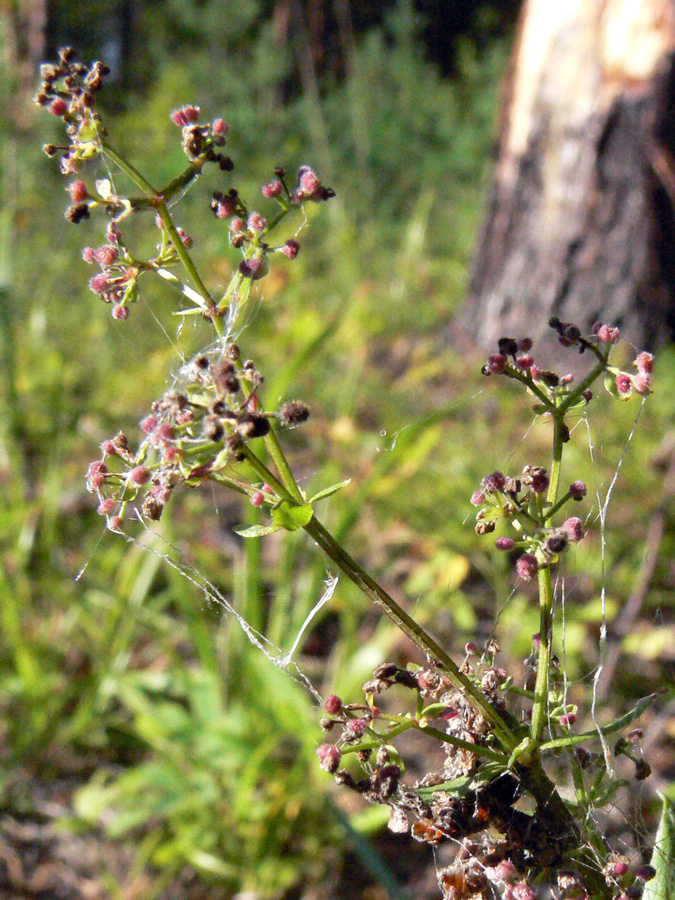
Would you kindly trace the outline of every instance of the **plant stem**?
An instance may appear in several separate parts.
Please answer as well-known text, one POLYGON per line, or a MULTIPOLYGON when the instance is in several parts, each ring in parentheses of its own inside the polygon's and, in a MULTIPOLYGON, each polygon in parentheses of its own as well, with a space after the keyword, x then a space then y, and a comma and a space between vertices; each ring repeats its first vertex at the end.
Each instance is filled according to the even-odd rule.
POLYGON ((538 575, 539 585, 540 617, 540 637, 537 674, 534 692, 535 696, 530 727, 530 749, 535 749, 540 744, 545 722, 548 700, 549 673, 551 658, 552 628, 552 583, 550 567, 539 569, 538 575))
POLYGON ((158 192, 145 178, 137 169, 109 145, 107 141, 101 139, 102 152, 123 172, 147 195, 150 197, 156 196, 158 192))
POLYGON ((166 196, 163 192, 157 191, 137 169, 113 149, 106 141, 101 141, 103 153, 145 193, 161 218, 176 253, 187 273, 194 287, 203 299, 208 310, 212 313, 211 320, 218 335, 222 335, 223 327, 217 312, 217 304, 204 284, 171 218, 166 201, 166 197, 171 197, 176 189, 176 185, 182 185, 189 182, 196 172, 190 167, 169 185, 166 196))
POLYGON ((166 201, 161 195, 157 195, 154 205, 160 217, 169 236, 174 249, 189 277, 194 287, 203 299, 208 310, 212 313, 211 320, 218 335, 222 336, 223 326, 218 314, 216 302, 204 284, 188 251, 180 237, 170 215, 166 201))
POLYGON ((495 734, 505 749, 513 750, 519 741, 502 717, 482 693, 458 667, 436 641, 389 596, 341 546, 317 519, 314 515, 305 529, 327 555, 375 604, 383 610, 387 617, 444 671, 456 688, 462 691, 476 709, 480 711, 491 724, 495 734))
POLYGON ((266 449, 276 468, 282 482, 284 486, 294 501, 302 505, 306 500, 296 482, 279 442, 276 433, 271 425, 268 435, 263 439, 266 449))

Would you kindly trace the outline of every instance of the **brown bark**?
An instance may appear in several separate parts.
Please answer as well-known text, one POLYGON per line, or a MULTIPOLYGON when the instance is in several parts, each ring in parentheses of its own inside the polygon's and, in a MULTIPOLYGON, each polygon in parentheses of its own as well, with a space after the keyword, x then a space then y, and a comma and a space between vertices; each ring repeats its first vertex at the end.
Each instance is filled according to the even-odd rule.
POLYGON ((501 335, 542 334, 551 314, 588 328, 598 319, 619 324, 630 339, 651 346, 673 333, 675 321, 675 127, 675 6, 671 0, 576 0, 557 5, 547 0, 528 0, 524 5, 506 95, 499 154, 484 227, 476 254, 464 327, 483 346, 490 349, 501 335))

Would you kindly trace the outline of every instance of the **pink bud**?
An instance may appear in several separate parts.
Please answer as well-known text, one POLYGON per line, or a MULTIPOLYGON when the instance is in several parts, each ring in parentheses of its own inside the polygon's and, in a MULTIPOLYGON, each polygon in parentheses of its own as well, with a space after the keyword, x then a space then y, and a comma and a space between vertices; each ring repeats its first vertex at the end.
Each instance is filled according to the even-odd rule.
POLYGON ((646 395, 650 393, 651 386, 652 382, 651 375, 647 373, 639 372, 633 378, 633 387, 637 394, 642 395, 646 395))
POLYGON ((323 704, 324 710, 331 715, 335 715, 339 714, 342 708, 342 702, 340 697, 331 694, 326 697, 323 704))
POLYGON ((275 180, 262 186, 262 192, 264 197, 268 199, 277 197, 283 192, 283 186, 280 180, 275 180))
POLYGON ((492 374, 498 374, 504 371, 507 361, 506 357, 501 354, 494 354, 489 357, 487 369, 492 374))
POLYGON ((580 518, 576 517, 570 517, 562 524, 561 529, 565 534, 569 541, 574 542, 580 541, 584 536, 583 524, 580 518))
POLYGON ((222 118, 215 118, 212 124, 212 133, 215 135, 225 137, 228 135, 230 130, 229 125, 226 124, 222 118))
POLYGON ((636 358, 634 363, 640 373, 645 374, 651 374, 653 370, 654 357, 651 353, 645 352, 641 352, 636 358))
POLYGON ((517 560, 516 567, 519 577, 525 581, 529 581, 537 574, 539 566, 536 557, 530 553, 525 553, 517 560))
POLYGON ((261 507, 263 504, 265 499, 264 495, 261 491, 257 491, 251 495, 250 500, 251 504, 255 507, 261 507))
POLYGON ((71 199, 75 203, 80 203, 86 200, 89 196, 85 183, 81 180, 77 180, 72 182, 66 187, 71 199))
POLYGON ((572 483, 569 488, 569 492, 572 499, 576 501, 580 501, 587 493, 587 488, 584 482, 579 480, 572 483))
POLYGON ((176 230, 183 244, 188 248, 192 247, 193 241, 192 237, 181 227, 178 227, 176 230))
POLYGON ((297 257, 300 247, 297 241, 290 239, 285 244, 282 250, 283 255, 290 259, 294 259, 297 257))
POLYGON ((616 387, 619 393, 623 395, 627 395, 631 393, 632 389, 632 380, 630 376, 623 372, 616 375, 616 387))
POLYGON ((335 745, 326 743, 319 746, 316 751, 317 755, 320 760, 320 764, 323 769, 331 773, 335 772, 339 765, 341 757, 341 750, 335 745))
POLYGON ((149 481, 151 473, 147 466, 140 465, 131 470, 129 474, 129 479, 134 485, 141 486, 149 481))
POLYGON ((56 116, 62 116, 66 113, 68 108, 66 102, 61 98, 55 98, 49 106, 48 109, 50 113, 56 116))
POLYGON ((97 513, 102 516, 106 516, 110 514, 115 506, 115 500, 112 498, 107 498, 102 500, 97 509, 97 513))
POLYGON ((514 546, 514 540, 508 537, 498 537, 495 541, 495 547, 499 550, 504 551, 508 551, 512 550, 514 546))

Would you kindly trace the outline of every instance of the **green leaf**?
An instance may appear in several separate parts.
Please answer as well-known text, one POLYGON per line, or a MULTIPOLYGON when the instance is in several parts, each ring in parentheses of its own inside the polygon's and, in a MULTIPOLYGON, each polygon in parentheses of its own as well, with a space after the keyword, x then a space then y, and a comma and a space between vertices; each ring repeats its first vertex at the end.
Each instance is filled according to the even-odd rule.
POLYGON ((656 871, 655 877, 647 883, 641 900, 671 900, 675 895, 675 804, 668 797, 663 796, 663 806, 661 818, 656 836, 651 860, 651 864, 656 871))
POLYGON ((303 527, 309 523, 313 515, 313 509, 311 503, 300 505, 295 504, 288 501, 282 501, 279 506, 272 511, 272 520, 277 529, 283 528, 289 531, 294 531, 303 527))
POLYGON ((415 793, 423 797, 429 797, 438 792, 446 793, 458 798, 467 796, 471 789, 472 776, 466 775, 454 780, 450 782, 445 782, 435 785, 419 788, 414 790, 415 793))
POLYGON ((247 538, 251 538, 258 537, 274 533, 280 530, 283 526, 279 524, 273 524, 269 525, 255 525, 243 528, 241 527, 235 527, 233 530, 242 537, 247 538))
POLYGON ((332 485, 320 491, 308 500, 310 504, 328 497, 340 490, 351 482, 351 479, 348 479, 332 485))

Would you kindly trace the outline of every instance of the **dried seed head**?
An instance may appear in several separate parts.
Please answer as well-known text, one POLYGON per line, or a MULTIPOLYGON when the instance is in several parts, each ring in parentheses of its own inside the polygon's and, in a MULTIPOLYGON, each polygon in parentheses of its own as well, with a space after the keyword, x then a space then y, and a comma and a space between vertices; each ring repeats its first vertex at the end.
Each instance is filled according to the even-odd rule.
POLYGON ((279 419, 282 426, 289 428, 293 428, 304 422, 309 418, 310 412, 309 407, 301 401, 290 401, 283 404, 279 411, 279 419))

